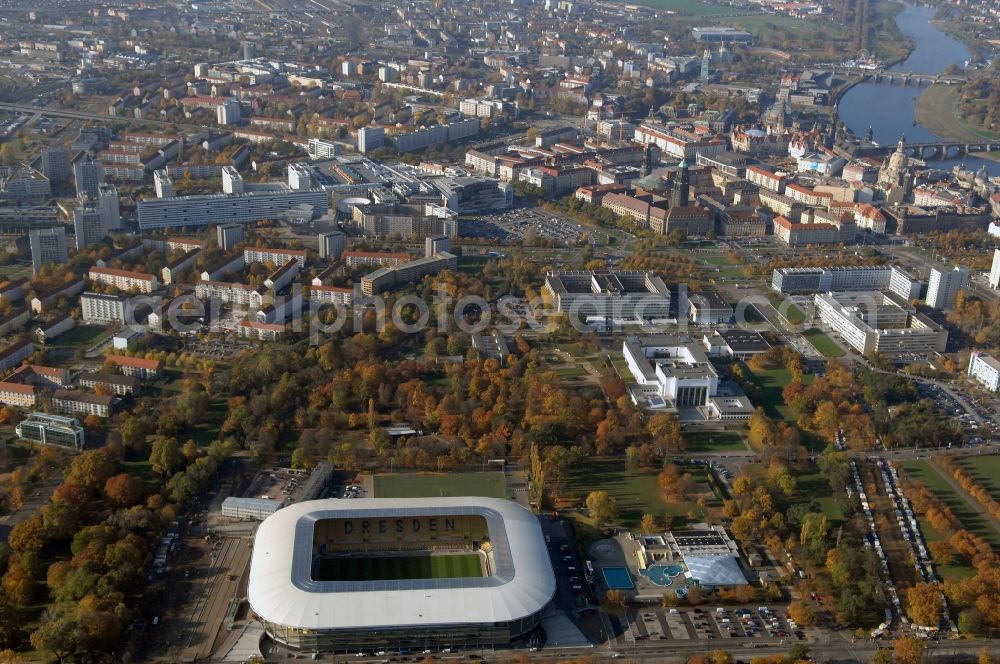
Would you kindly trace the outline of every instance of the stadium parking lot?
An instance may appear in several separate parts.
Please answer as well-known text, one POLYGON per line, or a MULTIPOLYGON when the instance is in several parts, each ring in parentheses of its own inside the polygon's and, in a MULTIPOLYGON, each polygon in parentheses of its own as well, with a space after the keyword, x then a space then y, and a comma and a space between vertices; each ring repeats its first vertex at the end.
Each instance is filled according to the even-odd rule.
POLYGON ((726 641, 740 639, 762 642, 789 643, 806 640, 806 633, 788 618, 786 605, 769 605, 765 607, 714 607, 707 604, 701 607, 667 608, 657 607, 630 609, 622 616, 608 614, 606 618, 611 626, 611 633, 615 635, 609 645, 616 646, 626 646, 637 641, 658 640, 715 640, 726 641))

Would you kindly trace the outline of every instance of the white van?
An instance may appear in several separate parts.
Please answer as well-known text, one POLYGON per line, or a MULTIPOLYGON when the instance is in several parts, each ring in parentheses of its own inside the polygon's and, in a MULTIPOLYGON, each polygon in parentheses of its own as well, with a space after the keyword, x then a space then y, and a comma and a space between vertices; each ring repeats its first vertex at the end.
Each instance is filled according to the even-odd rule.
POLYGON ((670 614, 678 614, 680 613, 678 609, 676 608, 670 608, 669 611, 670 614))
POLYGON ((721 613, 725 613, 726 609, 722 607, 718 607, 717 609, 716 607, 716 613, 721 614, 721 613))

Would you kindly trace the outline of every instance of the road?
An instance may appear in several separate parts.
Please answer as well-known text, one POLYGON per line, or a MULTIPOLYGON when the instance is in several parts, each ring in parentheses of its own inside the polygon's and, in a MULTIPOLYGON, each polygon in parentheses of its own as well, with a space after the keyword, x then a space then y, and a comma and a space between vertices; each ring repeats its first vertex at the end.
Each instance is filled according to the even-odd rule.
MULTIPOLYGON (((81 120, 128 123, 133 118, 121 117, 113 117, 102 114, 60 109, 54 109, 21 104, 4 103, 0 102, 0 111, 31 114, 36 117, 40 115, 81 120)), ((144 118, 142 122, 182 128, 201 129, 199 125, 184 124, 175 122, 144 118)))

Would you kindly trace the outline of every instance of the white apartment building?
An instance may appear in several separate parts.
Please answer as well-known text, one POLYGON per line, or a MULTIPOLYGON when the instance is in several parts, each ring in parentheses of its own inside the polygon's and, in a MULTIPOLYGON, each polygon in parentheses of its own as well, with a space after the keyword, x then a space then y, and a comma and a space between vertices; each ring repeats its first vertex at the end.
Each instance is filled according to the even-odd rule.
POLYGON ((249 307, 259 302, 260 294, 259 289, 247 284, 204 280, 196 284, 195 293, 199 299, 217 299, 225 303, 249 307))
POLYGON ((979 352, 973 352, 970 358, 970 362, 968 370, 968 375, 982 384, 988 389, 993 392, 1000 392, 1000 361, 985 353, 979 352))
POLYGON ((292 260, 297 261, 302 269, 306 267, 306 252, 303 250, 293 250, 262 247, 248 247, 244 249, 244 257, 246 264, 259 263, 266 263, 270 262, 279 267, 292 260))
POLYGON ((308 142, 308 153, 311 159, 331 159, 337 156, 338 152, 338 148, 335 142, 317 138, 310 138, 308 142))
POLYGON ((936 309, 946 310, 954 308, 958 292, 969 283, 969 269, 964 266, 956 266, 953 270, 949 271, 937 268, 931 270, 925 304, 936 309))
POLYGON ((351 306, 353 299, 353 289, 318 285, 314 285, 310 287, 310 292, 309 301, 315 303, 323 303, 340 304, 344 306, 351 306))
POLYGON ((130 310, 127 296, 113 295, 87 292, 81 296, 81 307, 83 321, 88 323, 105 324, 114 323, 129 324, 126 315, 130 310))
POLYGON ((52 406, 59 413, 68 414, 95 415, 99 417, 108 417, 111 413, 111 408, 114 398, 109 395, 102 395, 89 393, 77 390, 56 390, 52 396, 52 406))
POLYGON ((385 129, 381 127, 364 127, 357 130, 357 148, 359 152, 365 153, 377 150, 383 147, 385 143, 385 129))
POLYGON ((1000 249, 995 249, 991 268, 988 279, 988 283, 992 288, 996 289, 1000 288, 1000 249))
POLYGON ((232 166, 224 166, 222 169, 222 180, 223 192, 226 194, 244 194, 244 181, 242 175, 232 166))
POLYGON ((154 171, 154 186, 157 198, 168 198, 173 197, 173 187, 172 182, 168 173, 165 169, 154 171))
POLYGON ((29 232, 29 239, 32 261, 33 273, 37 274, 44 264, 49 263, 65 264, 68 259, 68 250, 64 226, 56 226, 51 228, 33 229, 29 232))
POLYGON ((108 268, 92 267, 87 275, 92 282, 115 287, 120 290, 128 292, 134 289, 142 293, 150 293, 158 287, 157 278, 153 275, 145 273, 108 268))

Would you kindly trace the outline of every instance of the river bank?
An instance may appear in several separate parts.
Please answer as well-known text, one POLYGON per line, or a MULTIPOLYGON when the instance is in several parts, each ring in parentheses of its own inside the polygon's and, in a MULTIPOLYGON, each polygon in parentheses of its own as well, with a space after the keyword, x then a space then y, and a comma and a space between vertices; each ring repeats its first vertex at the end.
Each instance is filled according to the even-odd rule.
POLYGON ((928 88, 915 102, 915 120, 929 131, 945 141, 972 142, 983 140, 1000 140, 1000 134, 974 126, 960 117, 957 107, 961 87, 956 85, 936 84, 928 88))

